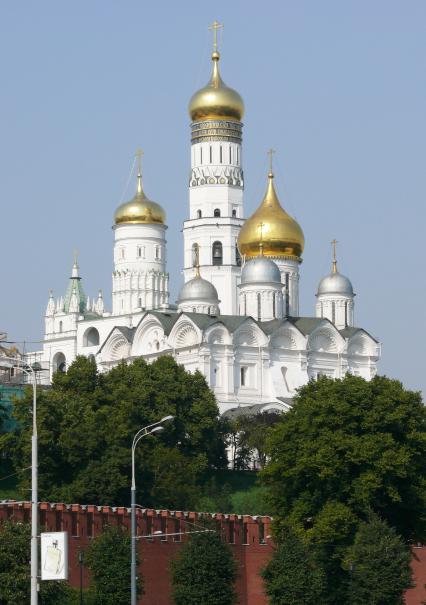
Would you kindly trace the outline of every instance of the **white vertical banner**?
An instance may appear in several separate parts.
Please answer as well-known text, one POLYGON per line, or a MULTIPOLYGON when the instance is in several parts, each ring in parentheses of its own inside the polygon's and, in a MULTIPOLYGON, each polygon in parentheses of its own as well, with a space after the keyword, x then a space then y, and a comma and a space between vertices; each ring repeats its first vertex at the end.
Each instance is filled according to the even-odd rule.
POLYGON ((68 580, 68 532, 52 532, 50 533, 41 533, 41 580, 68 580))

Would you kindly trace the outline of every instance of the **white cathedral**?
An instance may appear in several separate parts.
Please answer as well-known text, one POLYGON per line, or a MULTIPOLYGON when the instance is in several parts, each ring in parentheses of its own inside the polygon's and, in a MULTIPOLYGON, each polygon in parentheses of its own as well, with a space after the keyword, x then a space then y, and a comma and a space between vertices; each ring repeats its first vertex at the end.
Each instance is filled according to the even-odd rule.
POLYGON ((166 214, 163 208, 144 194, 139 160, 135 197, 117 208, 114 218, 114 268, 112 276, 112 309, 107 311, 101 292, 92 301, 85 295, 76 260, 65 296, 55 301, 51 292, 47 306, 42 360, 53 372, 66 369, 78 355, 91 356, 101 372, 107 370, 124 360, 128 362, 140 356, 148 361, 170 354, 190 372, 200 370, 215 393, 221 414, 239 410, 249 413, 272 410, 287 411, 298 387, 321 375, 339 379, 348 372, 370 379, 376 374, 381 345, 366 330, 354 326, 354 292, 350 280, 338 271, 334 248, 331 273, 319 281, 314 317, 299 317, 299 272, 304 245, 302 228, 282 207, 276 193, 272 165, 267 178, 266 194, 251 218, 244 219, 243 194, 242 137, 244 105, 241 96, 222 81, 219 71, 219 53, 215 44, 212 60, 212 75, 207 85, 192 96, 189 105, 191 124, 191 168, 189 182, 189 216, 183 226, 184 254, 183 282, 176 305, 169 302, 169 277, 166 267, 166 214))

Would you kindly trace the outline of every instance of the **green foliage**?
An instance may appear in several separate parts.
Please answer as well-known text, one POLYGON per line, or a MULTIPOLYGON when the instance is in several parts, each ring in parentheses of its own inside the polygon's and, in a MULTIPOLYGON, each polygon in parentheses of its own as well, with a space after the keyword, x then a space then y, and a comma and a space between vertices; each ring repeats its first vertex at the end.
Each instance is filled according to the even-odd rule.
MULTIPOLYGON (((370 507, 406 538, 426 539, 426 411, 419 393, 404 390, 400 382, 377 376, 371 382, 349 375, 342 380, 332 380, 324 377, 301 388, 292 408, 272 430, 269 444, 270 462, 263 474, 264 483, 271 489, 272 512, 279 523, 286 519, 313 537, 327 534, 326 524, 332 536, 336 521, 335 507, 340 506, 339 516, 348 517, 338 523, 339 533, 343 532, 349 538, 353 535, 355 518, 363 518, 370 507)), ((344 535, 338 538, 345 541, 344 535)))
POLYGON ((264 487, 260 486, 256 486, 244 491, 239 491, 231 494, 231 509, 228 511, 237 514, 260 515, 270 515, 270 506, 268 498, 268 490, 264 487))
POLYGON ((226 422, 227 434, 227 442, 232 453, 232 458, 231 462, 234 469, 241 470, 253 468, 253 461, 255 461, 257 467, 263 468, 266 462, 267 456, 267 441, 269 433, 269 429, 278 421, 281 415, 276 413, 270 413, 266 412, 251 416, 242 415, 226 422))
MULTIPOLYGON (((0 605, 13 605, 30 602, 30 539, 31 533, 29 524, 17 523, 10 520, 0 524, 0 605)), ((42 605, 56 605, 61 602, 65 605, 70 604, 74 591, 64 582, 45 581, 40 583, 40 594, 42 605)))
MULTIPOLYGON (((127 532, 118 527, 109 527, 91 542, 85 558, 85 563, 91 572, 91 586, 89 592, 92 605, 127 605, 130 601, 130 587, 131 583, 130 572, 130 558, 131 539, 127 532)), ((138 595, 143 592, 142 578, 138 577, 138 595)))
POLYGON ((317 563, 312 555, 312 551, 305 546, 295 533, 288 529, 283 532, 283 537, 272 558, 262 572, 266 591, 270 605, 317 605, 324 602, 326 584, 323 570, 317 563))
POLYGON ((411 552, 398 534, 376 515, 370 514, 367 522, 362 522, 357 532, 353 546, 349 550, 346 556, 346 566, 350 571, 350 580, 347 601, 348 605, 363 605, 367 603, 371 605, 404 605, 404 592, 412 586, 412 571, 410 566, 411 552))
POLYGON ((182 546, 179 557, 172 564, 172 592, 174 605, 233 605, 236 601, 236 595, 234 587, 236 576, 236 564, 231 550, 228 545, 222 542, 219 534, 213 533, 207 533, 193 534, 189 542, 182 546))
POLYGON ((426 538, 426 411, 419 393, 404 390, 400 382, 383 377, 377 377, 368 382, 359 377, 348 375, 342 380, 332 380, 324 377, 301 388, 292 409, 272 428, 269 443, 270 462, 262 473, 263 482, 270 490, 271 513, 274 517, 276 535, 287 524, 291 525, 305 541, 316 549, 319 561, 326 573, 328 587, 326 603, 339 605, 346 600, 348 575, 342 568, 347 549, 352 545, 360 521, 366 519, 370 509, 378 514, 406 540, 426 538))
MULTIPOLYGON (((98 374, 95 363, 84 357, 78 357, 65 373, 55 373, 51 390, 40 391, 38 399, 39 453, 40 492, 42 500, 91 502, 114 505, 129 501, 130 471, 130 449, 134 433, 140 428, 158 420, 169 414, 176 418, 165 425, 165 430, 160 434, 142 439, 136 451, 137 484, 140 497, 145 506, 184 509, 190 509, 200 496, 202 485, 211 472, 226 465, 222 424, 218 417, 218 407, 201 373, 189 374, 170 357, 162 357, 150 365, 140 358, 132 364, 121 364, 105 374, 98 374)), ((8 446, 18 470, 29 465, 30 455, 31 408, 29 391, 24 399, 16 404, 16 415, 22 428, 18 434, 8 436, 8 446)), ((28 475, 22 475, 21 488, 28 487, 28 475)))

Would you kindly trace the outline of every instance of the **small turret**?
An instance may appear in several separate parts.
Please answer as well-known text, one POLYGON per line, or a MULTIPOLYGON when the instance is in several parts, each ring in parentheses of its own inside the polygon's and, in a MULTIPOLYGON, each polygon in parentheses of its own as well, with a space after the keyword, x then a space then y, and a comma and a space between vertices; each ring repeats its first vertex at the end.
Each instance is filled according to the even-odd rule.
POLYGON ((98 298, 95 306, 94 309, 99 315, 102 315, 104 312, 104 304, 102 290, 100 289, 98 294, 98 298))
POLYGON ((47 306, 46 311, 46 316, 53 316, 55 312, 55 303, 52 290, 49 290, 49 297, 47 306))
POLYGON ((339 329, 343 329, 348 326, 353 326, 354 306, 354 299, 355 295, 351 281, 345 276, 340 273, 337 268, 336 245, 338 241, 334 239, 331 243, 333 247, 333 251, 332 268, 331 272, 320 281, 317 292, 316 316, 329 319, 339 329))

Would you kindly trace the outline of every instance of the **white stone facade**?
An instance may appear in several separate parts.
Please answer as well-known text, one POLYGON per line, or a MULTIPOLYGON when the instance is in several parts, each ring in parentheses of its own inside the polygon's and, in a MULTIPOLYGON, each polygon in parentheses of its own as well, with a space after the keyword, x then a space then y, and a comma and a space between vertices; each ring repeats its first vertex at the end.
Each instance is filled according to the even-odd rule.
POLYGON ((349 280, 338 273, 335 259, 332 273, 320 282, 314 317, 299 317, 299 259, 283 256, 259 262, 273 267, 268 279, 263 268, 259 278, 244 280, 247 265, 239 256, 237 240, 244 218, 243 198, 244 180, 242 161, 242 124, 238 119, 215 119, 196 120, 191 126, 191 168, 189 182, 189 215, 183 226, 184 261, 183 273, 185 284, 182 289, 178 307, 170 304, 167 268, 166 225, 160 222, 122 222, 114 225, 114 257, 111 312, 106 311, 102 292, 90 301, 84 293, 76 261, 65 296, 56 301, 50 295, 46 311, 44 344, 41 356, 52 372, 66 369, 78 355, 92 356, 101 371, 106 371, 123 360, 129 362, 141 356, 150 361, 161 355, 171 355, 189 371, 199 370, 215 393, 221 414, 235 407, 262 405, 264 409, 287 410, 298 387, 321 375, 339 379, 349 372, 370 379, 376 374, 380 350, 379 342, 363 329, 354 326, 354 295, 349 280))

